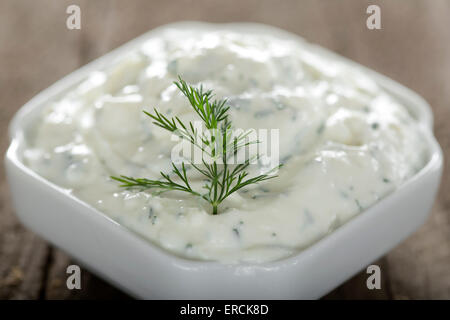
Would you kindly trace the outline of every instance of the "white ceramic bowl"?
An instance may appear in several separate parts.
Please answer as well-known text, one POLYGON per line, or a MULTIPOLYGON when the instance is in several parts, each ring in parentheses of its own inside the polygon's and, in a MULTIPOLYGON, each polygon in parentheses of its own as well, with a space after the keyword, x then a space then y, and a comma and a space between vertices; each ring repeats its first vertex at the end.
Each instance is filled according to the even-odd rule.
MULTIPOLYGON (((5 161, 7 174, 17 215, 24 224, 46 239, 71 255, 91 270, 130 294, 138 298, 183 299, 295 299, 300 298, 313 299, 321 297, 394 247, 423 223, 431 208, 439 185, 443 164, 442 152, 432 133, 432 115, 429 107, 423 99, 403 86, 362 66, 357 66, 373 77, 378 83, 405 104, 420 122, 430 149, 430 160, 423 169, 393 193, 310 247, 294 256, 280 261, 256 265, 248 264, 225 265, 220 263, 188 260, 173 255, 148 242, 59 187, 39 176, 23 164, 21 154, 27 143, 27 130, 38 117, 42 107, 85 78, 88 73, 109 64, 117 56, 144 41, 158 29, 147 33, 67 76, 39 94, 20 109, 12 121, 10 128, 11 144, 7 152, 5 161)), ((264 32, 265 26, 250 24, 228 24, 227 28, 264 32)), ((176 25, 199 27, 202 23, 184 22, 176 25)), ((333 58, 345 59, 320 48, 316 48, 333 58)), ((278 29, 280 38, 291 34, 278 29)), ((218 25, 209 25, 212 29, 218 25)))

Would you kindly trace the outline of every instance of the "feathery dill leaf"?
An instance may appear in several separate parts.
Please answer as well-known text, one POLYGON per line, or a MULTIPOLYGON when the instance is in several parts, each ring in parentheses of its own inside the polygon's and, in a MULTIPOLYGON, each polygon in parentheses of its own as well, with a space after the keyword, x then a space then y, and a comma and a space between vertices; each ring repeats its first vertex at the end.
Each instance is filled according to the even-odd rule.
POLYGON ((212 205, 212 214, 217 214, 219 204, 230 195, 244 187, 277 177, 271 174, 272 170, 279 168, 283 165, 276 166, 268 173, 249 178, 249 174, 246 170, 254 160, 259 159, 258 155, 241 163, 233 165, 228 162, 229 158, 236 155, 240 149, 260 141, 246 141, 251 131, 244 132, 236 136, 231 135, 231 123, 228 118, 228 112, 230 107, 226 105, 226 99, 218 100, 214 99, 211 90, 204 91, 203 86, 196 88, 189 85, 179 76, 179 81, 173 82, 188 100, 192 108, 200 118, 206 128, 213 134, 208 135, 204 133, 200 135, 192 122, 185 124, 177 117, 169 118, 162 114, 155 108, 153 114, 146 111, 143 112, 152 119, 154 124, 177 135, 203 151, 212 158, 212 163, 208 163, 202 157, 202 164, 197 164, 190 160, 186 161, 205 178, 204 192, 193 190, 189 182, 186 166, 184 162, 178 168, 172 161, 172 170, 171 174, 160 172, 161 180, 153 180, 142 178, 135 178, 126 176, 112 177, 112 179, 121 183, 120 187, 144 190, 152 189, 157 194, 169 191, 182 191, 204 199, 212 205), (221 139, 221 146, 216 142, 221 139))

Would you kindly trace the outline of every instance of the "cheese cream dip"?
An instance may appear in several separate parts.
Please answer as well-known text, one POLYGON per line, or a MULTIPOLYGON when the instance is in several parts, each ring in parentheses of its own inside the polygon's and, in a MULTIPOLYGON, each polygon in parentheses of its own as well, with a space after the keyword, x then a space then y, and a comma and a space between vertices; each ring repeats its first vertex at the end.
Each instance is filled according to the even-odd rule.
POLYGON ((327 54, 295 36, 280 36, 268 26, 260 32, 202 24, 191 28, 167 26, 119 57, 106 68, 93 72, 61 97, 44 108, 24 156, 26 164, 36 172, 154 244, 182 257, 231 263, 238 262, 267 262, 290 256, 313 244, 390 193, 424 166, 428 159, 428 149, 419 124, 405 107, 356 66, 327 54), (187 100, 173 83, 179 75, 193 86, 201 84, 215 93, 216 98, 228 98, 230 119, 236 128, 279 129, 279 161, 284 164, 275 178, 236 192, 222 203, 219 215, 212 215, 207 203, 194 196, 178 192, 169 192, 159 195, 122 189, 110 176, 125 175, 159 180, 159 172, 170 172, 172 147, 177 143, 172 141, 170 133, 153 124, 142 111, 156 108, 163 114, 189 121, 198 119, 187 100))

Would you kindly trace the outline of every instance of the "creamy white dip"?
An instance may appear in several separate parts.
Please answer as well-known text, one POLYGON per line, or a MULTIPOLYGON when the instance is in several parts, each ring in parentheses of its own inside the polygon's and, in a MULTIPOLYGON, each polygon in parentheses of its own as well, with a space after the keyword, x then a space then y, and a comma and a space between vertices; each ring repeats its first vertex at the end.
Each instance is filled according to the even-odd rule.
POLYGON ((28 166, 47 179, 71 191, 74 195, 143 237, 173 253, 187 258, 228 262, 265 262, 287 257, 311 245, 394 190, 423 167, 428 158, 427 148, 417 122, 404 107, 358 68, 336 58, 332 58, 296 37, 280 37, 264 28, 264 32, 235 31, 205 24, 204 28, 168 27, 118 59, 107 68, 94 72, 60 99, 46 106, 24 157, 28 166), (279 172, 279 177, 248 188, 234 194, 223 202, 220 215, 213 216, 205 202, 189 195, 171 192, 156 196, 149 193, 123 190, 109 176, 122 174, 158 180, 160 171, 170 172, 170 153, 174 144, 168 132, 154 125, 141 111, 156 107, 164 114, 190 120, 197 119, 185 98, 173 84, 178 74, 192 85, 201 84, 214 91, 218 98, 227 97, 231 106, 230 117, 236 128, 276 128, 280 130, 280 159, 284 166, 279 172))

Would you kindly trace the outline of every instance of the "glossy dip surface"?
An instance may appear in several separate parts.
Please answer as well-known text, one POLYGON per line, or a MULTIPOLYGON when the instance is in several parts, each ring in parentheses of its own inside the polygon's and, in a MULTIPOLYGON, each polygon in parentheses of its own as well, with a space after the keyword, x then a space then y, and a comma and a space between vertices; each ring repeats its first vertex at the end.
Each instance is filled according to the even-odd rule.
POLYGON ((325 56, 313 46, 294 36, 278 37, 265 27, 264 32, 241 32, 224 27, 205 25, 194 29, 170 27, 164 28, 104 69, 96 71, 58 100, 46 106, 24 153, 25 163, 36 172, 145 238, 175 254, 188 258, 226 262, 267 262, 290 256, 309 246, 390 193, 424 166, 429 157, 419 124, 402 105, 353 65, 325 56), (197 119, 185 98, 172 83, 179 74, 189 83, 212 89, 218 98, 227 98, 231 107, 230 118, 236 128, 279 129, 280 145, 279 156, 283 166, 277 178, 246 188, 226 199, 221 205, 221 213, 213 217, 207 204, 192 196, 174 192, 157 196, 147 192, 135 192, 122 189, 109 176, 125 175, 158 179, 160 171, 170 172, 171 151, 175 143, 168 132, 154 125, 142 111, 157 108, 161 113, 188 121, 197 119))

